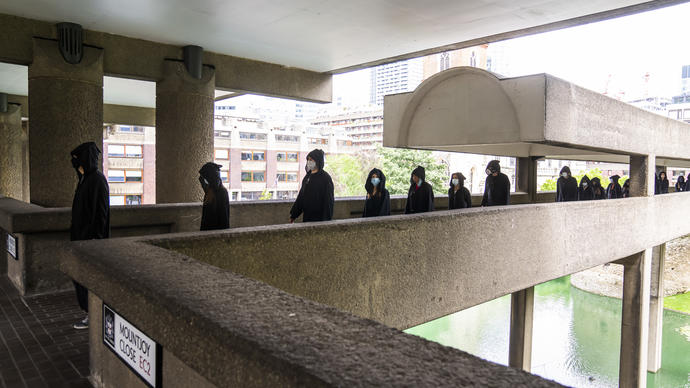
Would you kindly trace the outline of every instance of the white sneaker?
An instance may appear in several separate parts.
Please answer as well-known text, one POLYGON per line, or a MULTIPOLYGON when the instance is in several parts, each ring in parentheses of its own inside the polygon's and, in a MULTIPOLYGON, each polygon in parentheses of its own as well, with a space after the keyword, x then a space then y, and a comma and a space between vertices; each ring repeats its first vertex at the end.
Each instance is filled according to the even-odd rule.
POLYGON ((88 329, 89 325, 89 319, 88 314, 84 319, 79 322, 75 323, 73 326, 74 329, 82 330, 83 329, 88 329))

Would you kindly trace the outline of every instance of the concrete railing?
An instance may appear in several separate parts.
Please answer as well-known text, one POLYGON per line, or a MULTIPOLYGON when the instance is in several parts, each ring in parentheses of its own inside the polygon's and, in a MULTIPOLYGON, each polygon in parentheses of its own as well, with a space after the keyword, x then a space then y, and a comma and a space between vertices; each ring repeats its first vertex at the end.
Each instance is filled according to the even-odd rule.
MULTIPOLYGON (((4 245, 6 241, 4 232, 0 244, 4 256, 0 262, 0 274, 6 274, 22 294, 36 294, 56 291, 71 288, 71 281, 58 270, 59 252, 62 243, 69 240, 69 231, 72 211, 68 208, 46 208, 0 196, 0 230, 10 234, 17 238, 18 257, 16 259, 5 253, 4 245)), ((201 204, 197 203, 131 206, 115 206, 111 208, 111 237, 122 237, 192 231, 199 230, 201 214, 201 204)), ((232 202, 230 208, 230 218, 231 228, 280 224, 287 223, 292 201, 272 201, 232 202)), ((334 219, 341 219, 362 217, 364 198, 337 198, 334 210, 334 219)), ((391 200, 392 214, 403 214, 406 198, 402 196, 394 196, 391 200)), ((438 196, 435 203, 437 209, 447 209, 448 200, 446 196, 438 196)), ((526 203, 527 195, 523 193, 516 193, 512 198, 514 203, 526 203)), ((478 206, 481 202, 481 196, 473 196, 473 205, 478 206)))

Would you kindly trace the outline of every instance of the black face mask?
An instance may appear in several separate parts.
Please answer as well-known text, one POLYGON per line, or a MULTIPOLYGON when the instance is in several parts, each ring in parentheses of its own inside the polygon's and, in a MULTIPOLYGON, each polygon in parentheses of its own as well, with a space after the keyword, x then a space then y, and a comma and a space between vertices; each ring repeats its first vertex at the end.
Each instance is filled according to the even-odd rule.
POLYGON ((71 165, 72 163, 73 168, 78 170, 79 166, 79 162, 77 158, 73 157, 71 160, 71 165))

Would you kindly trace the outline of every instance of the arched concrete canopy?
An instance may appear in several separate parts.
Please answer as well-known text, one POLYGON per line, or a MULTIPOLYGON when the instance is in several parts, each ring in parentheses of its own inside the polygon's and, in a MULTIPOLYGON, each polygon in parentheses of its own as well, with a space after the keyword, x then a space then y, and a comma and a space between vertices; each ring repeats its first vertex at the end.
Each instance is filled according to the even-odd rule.
POLYGON ((540 156, 557 159, 587 160, 622 163, 628 163, 630 155, 656 155, 657 164, 681 167, 690 166, 689 139, 690 125, 646 111, 575 85, 547 74, 540 74, 514 78, 503 78, 482 69, 459 67, 441 72, 426 80, 413 92, 386 96, 384 102, 384 146, 521 157, 540 156))

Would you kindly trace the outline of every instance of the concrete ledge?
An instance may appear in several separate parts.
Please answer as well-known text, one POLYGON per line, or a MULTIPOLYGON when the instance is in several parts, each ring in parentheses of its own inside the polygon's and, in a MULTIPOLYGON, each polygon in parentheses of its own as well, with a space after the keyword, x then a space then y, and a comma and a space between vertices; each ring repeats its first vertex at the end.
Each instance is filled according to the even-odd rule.
MULTIPOLYGON (((442 346, 308 300, 293 296, 270 286, 192 259, 184 255, 131 239, 113 239, 72 243, 62 260, 61 269, 163 346, 164 352, 172 354, 194 374, 217 386, 435 386, 555 387, 560 385, 518 370, 491 363, 454 349, 442 346)), ((133 379, 126 369, 98 375, 101 386, 124 386, 133 379)), ((92 374, 103 370, 104 349, 97 348, 100 337, 91 335, 92 374)), ((163 374, 163 386, 176 386, 176 376, 163 374)), ((92 298, 92 322, 100 322, 93 314, 100 314, 96 299, 92 298)), ((91 330, 103 330, 94 325, 91 330)))

